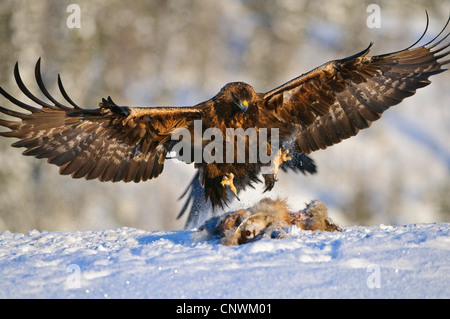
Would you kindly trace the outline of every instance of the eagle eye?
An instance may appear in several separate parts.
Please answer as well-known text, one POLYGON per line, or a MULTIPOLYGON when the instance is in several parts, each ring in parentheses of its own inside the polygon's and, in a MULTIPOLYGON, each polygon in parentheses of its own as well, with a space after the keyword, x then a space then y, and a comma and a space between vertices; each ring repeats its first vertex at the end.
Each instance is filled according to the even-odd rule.
POLYGON ((232 97, 234 103, 245 113, 247 111, 248 105, 248 101, 246 100, 242 101, 238 98, 236 97, 234 93, 231 93, 231 97, 232 97))

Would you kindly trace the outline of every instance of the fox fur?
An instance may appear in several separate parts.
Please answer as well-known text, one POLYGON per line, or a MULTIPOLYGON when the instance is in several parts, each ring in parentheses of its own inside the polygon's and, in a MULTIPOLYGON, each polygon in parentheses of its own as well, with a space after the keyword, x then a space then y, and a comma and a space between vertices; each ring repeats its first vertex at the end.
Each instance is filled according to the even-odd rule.
POLYGON ((328 218, 326 205, 322 202, 315 200, 311 201, 304 209, 298 212, 292 212, 285 199, 279 199, 273 200, 269 198, 264 198, 252 207, 229 213, 219 218, 216 218, 205 223, 199 230, 204 235, 220 235, 222 244, 229 246, 234 245, 240 245, 265 236, 272 236, 271 233, 287 228, 292 224, 304 230, 342 231, 341 227, 328 218))

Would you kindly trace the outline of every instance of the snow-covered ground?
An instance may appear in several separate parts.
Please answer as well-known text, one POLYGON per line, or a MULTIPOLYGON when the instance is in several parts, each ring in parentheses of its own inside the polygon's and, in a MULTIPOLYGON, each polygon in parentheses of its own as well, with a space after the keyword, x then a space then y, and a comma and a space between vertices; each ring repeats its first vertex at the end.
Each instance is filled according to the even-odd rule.
POLYGON ((450 298, 450 223, 435 223, 393 227, 384 225, 368 227, 344 226, 345 230, 341 233, 302 231, 295 227, 289 228, 288 239, 266 239, 240 246, 228 247, 221 245, 218 240, 194 242, 191 237, 194 231, 174 231, 152 232, 131 228, 122 228, 115 230, 75 232, 45 232, 31 231, 27 235, 5 231, 0 234, 0 298, 450 298))

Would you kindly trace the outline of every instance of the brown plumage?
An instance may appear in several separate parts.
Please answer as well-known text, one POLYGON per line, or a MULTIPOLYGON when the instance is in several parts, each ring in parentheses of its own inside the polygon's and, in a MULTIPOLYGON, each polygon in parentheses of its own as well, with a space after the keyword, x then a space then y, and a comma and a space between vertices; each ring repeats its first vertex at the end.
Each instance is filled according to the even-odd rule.
MULTIPOLYGON (((414 94, 417 89, 430 84, 429 77, 444 71, 441 67, 450 61, 442 59, 449 54, 449 43, 443 43, 449 34, 437 39, 447 26, 448 20, 446 26, 430 43, 416 47, 412 46, 400 51, 376 56, 368 56, 369 48, 349 57, 329 62, 266 93, 257 93, 250 85, 241 82, 229 83, 212 99, 191 107, 156 107, 142 108, 116 105, 110 98, 102 100, 99 108, 85 109, 78 106, 69 98, 58 76, 58 83, 61 93, 70 105, 64 105, 51 96, 45 87, 40 74, 40 59, 36 65, 35 74, 40 90, 50 102, 43 101, 32 94, 23 83, 16 63, 14 74, 17 83, 24 94, 42 108, 35 107, 19 101, 0 88, 0 94, 29 113, 22 113, 0 106, 0 112, 19 120, 0 119, 0 125, 11 130, 6 132, 0 132, 1 136, 19 138, 12 146, 26 148, 23 154, 43 158, 60 167, 60 173, 76 178, 97 179, 104 181, 143 181, 157 177, 162 172, 167 153, 173 149, 177 142, 170 138, 176 129, 185 128, 193 134, 195 120, 202 120, 202 132, 209 128, 217 128, 224 136, 227 128, 254 128, 258 133, 261 128, 278 128, 283 160, 294 159, 280 164, 280 168, 298 170, 311 173, 315 172, 315 165, 305 154, 328 147, 357 134, 360 129, 366 128, 391 106, 414 94)), ((258 182, 261 168, 266 165, 260 162, 250 163, 247 152, 244 163, 231 162, 225 163, 195 162, 200 184, 204 190, 204 200, 221 207, 229 201, 229 188, 236 187, 235 194, 246 187, 258 182)), ((276 172, 264 175, 266 190, 271 190, 276 180, 276 172)), ((203 148, 207 147, 211 140, 204 139, 201 144, 203 148)))

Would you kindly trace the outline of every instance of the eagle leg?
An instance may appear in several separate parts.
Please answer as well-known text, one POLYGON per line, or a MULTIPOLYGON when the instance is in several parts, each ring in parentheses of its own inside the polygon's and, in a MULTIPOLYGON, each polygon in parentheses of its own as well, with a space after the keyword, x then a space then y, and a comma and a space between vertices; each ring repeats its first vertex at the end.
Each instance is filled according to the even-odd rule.
POLYGON ((237 194, 237 190, 233 182, 234 178, 234 174, 230 172, 230 173, 227 174, 223 176, 221 183, 222 187, 229 187, 230 189, 234 194, 238 200, 240 200, 237 194))
POLYGON ((278 173, 280 165, 284 162, 287 161, 292 160, 292 157, 286 155, 289 154, 289 148, 284 151, 280 148, 277 153, 277 155, 274 159, 272 164, 270 173, 264 175, 266 189, 262 192, 264 193, 271 190, 273 190, 272 189, 277 181, 276 177, 278 173))

